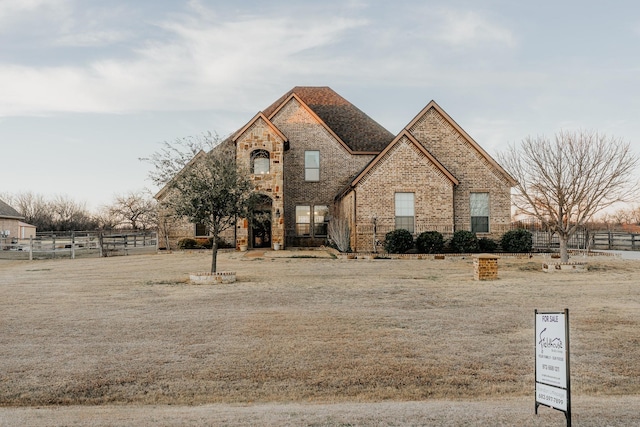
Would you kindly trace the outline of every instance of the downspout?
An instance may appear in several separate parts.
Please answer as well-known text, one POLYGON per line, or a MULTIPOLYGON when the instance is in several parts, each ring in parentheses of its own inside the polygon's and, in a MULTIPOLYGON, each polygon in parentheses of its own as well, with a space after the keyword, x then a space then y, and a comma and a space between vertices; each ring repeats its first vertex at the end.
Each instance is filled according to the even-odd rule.
POLYGON ((356 207, 357 195, 356 189, 354 187, 353 192, 354 196, 353 197, 353 217, 352 215, 354 228, 353 234, 355 238, 354 239, 354 246, 353 250, 354 252, 358 252, 357 247, 357 219, 356 215, 357 211, 356 207))

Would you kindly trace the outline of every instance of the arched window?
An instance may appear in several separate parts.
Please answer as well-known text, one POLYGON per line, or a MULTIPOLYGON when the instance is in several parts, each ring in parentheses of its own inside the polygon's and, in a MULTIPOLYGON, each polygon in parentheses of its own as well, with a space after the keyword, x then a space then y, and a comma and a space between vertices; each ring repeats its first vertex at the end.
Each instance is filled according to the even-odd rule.
POLYGON ((268 174, 270 170, 270 155, 268 151, 264 150, 256 150, 251 153, 251 173, 256 174, 268 174))

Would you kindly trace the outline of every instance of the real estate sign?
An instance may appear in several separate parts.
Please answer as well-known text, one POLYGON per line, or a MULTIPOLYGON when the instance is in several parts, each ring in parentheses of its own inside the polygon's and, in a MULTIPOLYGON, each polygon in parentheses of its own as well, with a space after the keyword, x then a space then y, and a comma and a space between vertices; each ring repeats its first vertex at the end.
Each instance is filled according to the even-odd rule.
POLYGON ((567 418, 568 425, 570 425, 570 390, 568 308, 561 312, 539 312, 535 309, 535 357, 536 363, 535 367, 536 389, 536 414, 539 405, 544 405, 564 412, 567 418))

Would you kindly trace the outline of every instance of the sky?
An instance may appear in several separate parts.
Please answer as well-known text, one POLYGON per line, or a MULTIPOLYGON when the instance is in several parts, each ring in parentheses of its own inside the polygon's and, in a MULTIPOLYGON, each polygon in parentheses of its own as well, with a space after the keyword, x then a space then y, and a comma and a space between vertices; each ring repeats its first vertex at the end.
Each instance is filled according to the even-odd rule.
POLYGON ((140 159, 160 150, 162 142, 213 131, 223 137, 238 129, 294 86, 329 86, 396 135, 430 100, 434 100, 492 156, 530 136, 552 136, 561 130, 597 130, 631 143, 635 151, 640 152, 640 1, 488 1, 424 0, 409 1, 339 0, 307 1, 139 0, 0 0, 0 194, 30 192, 48 197, 65 195, 95 210, 112 202, 115 196, 154 188, 148 177, 151 166, 140 159))

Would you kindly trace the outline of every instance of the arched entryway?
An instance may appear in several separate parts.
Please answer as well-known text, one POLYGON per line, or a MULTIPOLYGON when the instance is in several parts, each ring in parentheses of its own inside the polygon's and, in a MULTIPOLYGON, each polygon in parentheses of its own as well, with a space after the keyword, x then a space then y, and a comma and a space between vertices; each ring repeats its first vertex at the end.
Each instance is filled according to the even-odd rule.
POLYGON ((271 248, 272 211, 272 199, 265 195, 261 195, 259 201, 254 210, 253 216, 250 229, 250 247, 255 248, 271 248))

